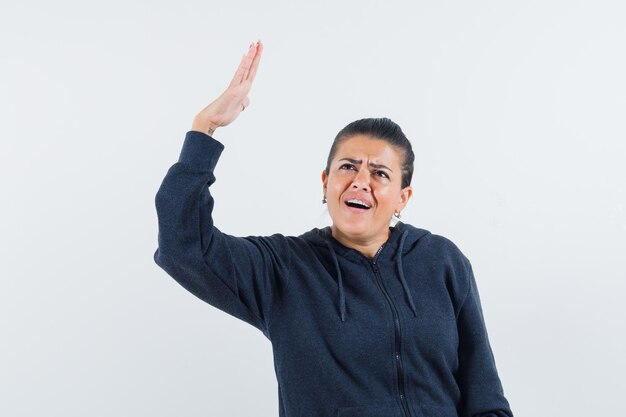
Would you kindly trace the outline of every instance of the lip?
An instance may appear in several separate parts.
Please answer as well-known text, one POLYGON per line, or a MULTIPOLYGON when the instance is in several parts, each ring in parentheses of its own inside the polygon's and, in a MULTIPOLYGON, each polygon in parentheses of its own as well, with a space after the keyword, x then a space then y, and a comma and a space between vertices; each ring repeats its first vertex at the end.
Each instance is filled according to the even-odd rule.
POLYGON ((359 214, 363 214, 367 213, 370 209, 364 209, 353 207, 346 205, 345 206, 345 207, 348 211, 359 214))
POLYGON ((365 213, 372 209, 373 209, 373 204, 371 200, 365 196, 361 194, 349 194, 344 197, 342 201, 345 208, 350 211, 356 213, 365 213), (369 207, 369 209, 364 209, 352 207, 347 204, 348 200, 357 199, 362 201, 366 203, 369 207))

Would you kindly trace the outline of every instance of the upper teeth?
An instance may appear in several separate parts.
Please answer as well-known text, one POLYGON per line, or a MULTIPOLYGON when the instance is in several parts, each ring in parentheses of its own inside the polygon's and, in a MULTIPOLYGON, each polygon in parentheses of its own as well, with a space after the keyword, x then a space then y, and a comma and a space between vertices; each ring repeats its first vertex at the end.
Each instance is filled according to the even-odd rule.
POLYGON ((351 199, 347 201, 350 203, 354 203, 362 205, 369 208, 369 205, 361 200, 357 199, 351 199))

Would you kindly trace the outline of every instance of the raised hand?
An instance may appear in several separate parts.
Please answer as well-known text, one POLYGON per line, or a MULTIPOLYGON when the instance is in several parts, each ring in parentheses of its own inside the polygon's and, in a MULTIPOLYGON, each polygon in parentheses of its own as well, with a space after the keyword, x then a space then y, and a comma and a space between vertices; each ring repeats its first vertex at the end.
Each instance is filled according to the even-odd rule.
POLYGON ((226 90, 217 98, 196 115, 193 121, 192 130, 199 131, 212 135, 215 130, 219 127, 226 126, 236 119, 239 114, 249 105, 249 98, 247 97, 255 77, 259 64, 263 49, 263 45, 260 40, 255 43, 251 44, 247 53, 243 56, 234 76, 226 90))

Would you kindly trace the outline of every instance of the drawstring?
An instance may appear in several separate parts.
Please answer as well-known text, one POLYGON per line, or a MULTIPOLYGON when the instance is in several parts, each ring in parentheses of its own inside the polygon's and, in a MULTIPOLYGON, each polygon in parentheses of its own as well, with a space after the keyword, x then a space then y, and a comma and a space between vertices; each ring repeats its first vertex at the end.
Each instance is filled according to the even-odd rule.
POLYGON ((328 247, 333 259, 337 273, 338 279, 339 296, 340 312, 341 321, 345 323, 345 309, 346 311, 345 302, 345 297, 342 279, 342 276, 337 257, 333 248, 329 241, 324 241, 328 247))
POLYGON ((402 235, 400 241, 398 250, 397 263, 400 279, 406 294, 408 298, 409 303, 414 314, 417 317, 416 309, 409 289, 404 276, 402 260, 402 253, 404 242, 408 234, 408 229, 402 235))
MULTIPOLYGON (((330 242, 326 240, 325 242, 330 252, 336 269, 338 282, 339 302, 340 317, 342 322, 345 322, 346 310, 345 292, 343 286, 343 278, 336 254, 330 242)), ((409 302, 411 308, 415 317, 417 317, 417 312, 409 289, 404 276, 402 257, 403 246, 409 231, 407 230, 402 233, 398 249, 397 262, 397 266, 400 279, 401 282, 409 302)))

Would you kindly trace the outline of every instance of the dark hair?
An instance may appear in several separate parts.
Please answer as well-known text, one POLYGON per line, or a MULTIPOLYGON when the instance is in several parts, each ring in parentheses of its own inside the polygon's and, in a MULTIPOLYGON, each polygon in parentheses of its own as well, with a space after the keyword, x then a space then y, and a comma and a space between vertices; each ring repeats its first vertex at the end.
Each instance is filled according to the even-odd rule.
POLYGON ((388 118, 382 118, 364 118, 350 123, 338 132, 334 140, 330 150, 325 171, 327 175, 329 174, 330 164, 342 142, 357 135, 362 135, 371 136, 372 139, 377 139, 386 141, 404 154, 404 159, 401 163, 402 174, 401 189, 410 185, 412 179, 414 168, 414 155, 411 144, 401 129, 400 126, 388 118))

